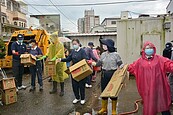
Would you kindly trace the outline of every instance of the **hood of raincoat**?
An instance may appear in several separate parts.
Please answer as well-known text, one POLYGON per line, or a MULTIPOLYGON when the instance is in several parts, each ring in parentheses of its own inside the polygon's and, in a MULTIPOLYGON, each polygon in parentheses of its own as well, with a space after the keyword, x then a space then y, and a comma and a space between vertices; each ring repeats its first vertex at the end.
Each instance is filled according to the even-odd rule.
POLYGON ((58 32, 55 32, 51 34, 49 40, 51 43, 55 44, 60 42, 59 38, 58 37, 58 32))
POLYGON ((154 54, 152 56, 154 57, 156 53, 156 48, 154 44, 148 41, 146 41, 143 46, 142 51, 142 57, 143 59, 147 59, 146 56, 145 50, 146 46, 151 45, 149 46, 153 47, 154 51, 154 54))

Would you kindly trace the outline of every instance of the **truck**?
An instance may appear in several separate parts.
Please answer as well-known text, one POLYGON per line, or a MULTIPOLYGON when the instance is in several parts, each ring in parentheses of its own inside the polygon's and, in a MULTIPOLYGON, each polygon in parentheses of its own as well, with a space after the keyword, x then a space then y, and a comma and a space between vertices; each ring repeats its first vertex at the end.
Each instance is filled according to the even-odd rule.
POLYGON ((8 40, 5 44, 5 56, 0 59, 0 67, 3 68, 12 68, 12 54, 11 47, 12 43, 16 41, 17 40, 16 38, 18 34, 23 34, 24 36, 24 42, 27 46, 28 48, 29 44, 28 42, 32 39, 35 39, 37 43, 38 47, 40 47, 43 53, 44 56, 46 54, 49 43, 49 36, 50 36, 47 32, 46 30, 37 29, 33 30, 31 29, 27 29, 29 30, 23 30, 15 31, 11 36, 9 40, 9 42, 8 40))

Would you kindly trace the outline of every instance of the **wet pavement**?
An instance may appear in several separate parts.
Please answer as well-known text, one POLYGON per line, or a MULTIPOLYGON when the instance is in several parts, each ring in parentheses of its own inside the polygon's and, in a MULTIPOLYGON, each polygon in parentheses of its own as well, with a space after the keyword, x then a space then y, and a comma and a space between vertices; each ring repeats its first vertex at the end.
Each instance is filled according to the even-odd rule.
MULTIPOLYGON (((86 89, 86 101, 87 101, 85 105, 80 105, 80 103, 75 105, 72 104, 74 97, 72 90, 70 78, 65 81, 65 95, 61 98, 58 93, 50 95, 49 90, 51 89, 52 85, 49 81, 48 83, 48 78, 44 78, 44 88, 43 92, 39 92, 38 85, 35 92, 29 92, 30 80, 30 76, 25 74, 24 79, 24 84, 28 86, 27 90, 23 90, 19 91, 18 95, 18 99, 17 103, 16 103, 9 105, 0 106, 0 115, 73 115, 74 111, 78 112, 82 115, 85 113, 96 114, 97 112, 101 107, 101 102, 99 99, 100 93, 100 75, 97 76, 97 82, 93 83, 93 87, 89 89, 86 89)), ((140 98, 137 91, 136 86, 135 80, 136 79, 132 78, 127 83, 120 93, 118 100, 117 109, 118 113, 121 113, 134 110, 134 102, 135 100, 140 98)), ((140 103, 139 105, 139 112, 133 115, 142 115, 142 107, 140 103)), ((111 101, 109 101, 109 111, 108 115, 111 115, 111 101)))

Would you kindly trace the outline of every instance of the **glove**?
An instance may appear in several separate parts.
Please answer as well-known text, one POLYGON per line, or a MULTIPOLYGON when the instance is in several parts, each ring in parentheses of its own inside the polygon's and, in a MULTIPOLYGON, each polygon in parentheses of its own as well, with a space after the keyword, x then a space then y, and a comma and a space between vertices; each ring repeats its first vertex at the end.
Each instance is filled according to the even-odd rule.
POLYGON ((89 64, 92 64, 92 60, 87 60, 88 65, 89 64))
POLYGON ((50 60, 53 61, 54 61, 58 58, 55 57, 50 60))
POLYGON ((96 66, 96 62, 92 62, 92 66, 96 66))
POLYGON ((40 56, 39 60, 42 60, 48 57, 46 55, 41 57, 40 56))
POLYGON ((13 54, 18 56, 19 54, 19 52, 17 52, 13 53, 13 54))

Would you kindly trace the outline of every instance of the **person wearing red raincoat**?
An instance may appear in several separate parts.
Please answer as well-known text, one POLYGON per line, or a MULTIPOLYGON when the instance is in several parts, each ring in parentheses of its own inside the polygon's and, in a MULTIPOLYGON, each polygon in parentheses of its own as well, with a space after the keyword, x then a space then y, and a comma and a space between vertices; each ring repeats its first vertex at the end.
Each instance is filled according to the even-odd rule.
POLYGON ((156 47, 150 42, 146 42, 142 50, 142 54, 141 58, 140 58, 132 64, 129 65, 128 70, 128 71, 136 77, 136 83, 138 91, 143 101, 143 115, 155 115, 160 112, 162 112, 162 115, 170 115, 171 96, 169 82, 168 84, 168 79, 166 75, 167 72, 173 72, 173 61, 156 54, 156 47))

